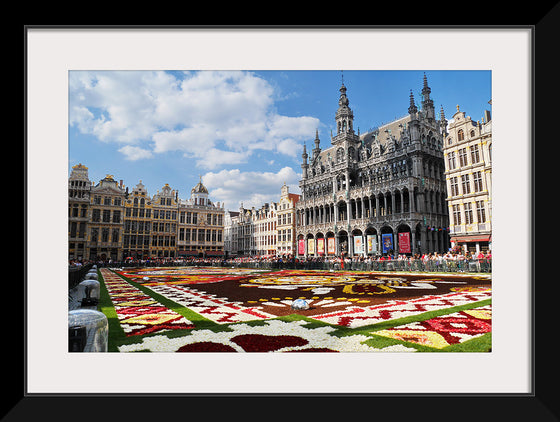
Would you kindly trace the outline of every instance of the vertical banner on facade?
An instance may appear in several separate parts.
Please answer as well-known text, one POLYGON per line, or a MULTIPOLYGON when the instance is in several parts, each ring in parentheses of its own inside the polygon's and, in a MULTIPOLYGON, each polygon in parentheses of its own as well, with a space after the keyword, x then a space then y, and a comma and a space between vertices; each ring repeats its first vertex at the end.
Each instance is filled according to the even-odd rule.
POLYGON ((367 235, 367 253, 373 253, 377 252, 377 242, 376 235, 367 235))
POLYGON ((362 254, 363 252, 363 237, 361 236, 354 236, 354 254, 362 254))
POLYGON ((311 254, 315 254, 315 239, 311 238, 309 239, 308 240, 308 255, 311 254))
POLYGON ((335 249, 335 238, 328 238, 327 241, 327 250, 328 254, 335 254, 336 250, 335 249))
POLYGON ((317 254, 321 256, 324 255, 325 251, 324 244, 324 238, 321 238, 317 239, 317 254))
POLYGON ((399 252, 402 253, 411 253, 410 244, 410 233, 406 232, 404 233, 400 233, 398 234, 398 238, 399 252))
POLYGON ((303 239, 299 239, 298 242, 298 255, 305 255, 305 240, 303 239))
POLYGON ((382 234, 382 240, 383 250, 382 248, 383 253, 386 253, 393 250, 393 235, 391 234, 382 234))

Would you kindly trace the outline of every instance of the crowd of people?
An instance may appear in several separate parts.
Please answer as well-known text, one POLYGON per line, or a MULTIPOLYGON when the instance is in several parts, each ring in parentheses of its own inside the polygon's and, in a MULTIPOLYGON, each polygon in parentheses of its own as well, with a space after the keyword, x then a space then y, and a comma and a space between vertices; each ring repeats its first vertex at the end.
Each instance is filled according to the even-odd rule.
POLYGON ((475 271, 490 272, 492 260, 491 251, 469 252, 459 249, 455 249, 442 254, 436 253, 414 254, 356 255, 352 257, 346 256, 310 256, 306 257, 290 255, 270 256, 258 256, 198 257, 127 259, 121 263, 110 259, 89 261, 71 260, 68 264, 72 267, 93 263, 102 266, 201 266, 208 266, 264 268, 333 269, 378 270, 407 270, 430 271, 475 271))

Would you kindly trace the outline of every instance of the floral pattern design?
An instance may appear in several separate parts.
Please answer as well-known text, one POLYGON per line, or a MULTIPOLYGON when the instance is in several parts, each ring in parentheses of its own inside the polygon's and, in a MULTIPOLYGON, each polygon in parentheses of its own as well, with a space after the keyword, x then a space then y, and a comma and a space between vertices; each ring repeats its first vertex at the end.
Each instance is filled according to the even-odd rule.
POLYGON ((160 304, 149 296, 143 293, 138 289, 134 287, 118 276, 106 269, 101 269, 101 273, 103 277, 105 285, 113 303, 116 312, 121 326, 127 336, 135 336, 153 333, 159 331, 185 329, 191 329, 195 326, 188 320, 181 315, 160 304))
POLYGON ((438 350, 474 339, 491 332, 491 305, 477 306, 478 302, 491 300, 491 289, 487 280, 475 281, 427 277, 414 279, 376 274, 309 271, 282 271, 259 274, 252 272, 228 274, 228 268, 200 268, 198 273, 191 268, 164 268, 113 270, 103 268, 100 273, 115 310, 121 327, 130 340, 116 345, 119 352, 151 351, 156 352, 325 352, 412 352, 429 349, 438 350), (185 309, 191 320, 159 303, 154 297, 163 297, 177 306, 172 309, 185 309), (296 299, 305 299, 310 309, 294 310, 291 306, 296 299), (426 312, 438 311, 439 316, 433 317, 426 312), (407 323, 399 324, 399 318, 407 318, 407 323), (239 295, 240 301, 232 297, 232 291, 239 295), (297 313, 301 319, 286 318, 297 313), (417 295, 418 290, 433 293, 417 295), (446 310, 459 306, 461 311, 446 310))
POLYGON ((385 330, 376 331, 374 335, 379 335, 409 342, 417 343, 440 349, 448 346, 452 344, 457 344, 480 336, 491 331, 491 305, 472 309, 434 318, 428 320, 411 323, 385 330))

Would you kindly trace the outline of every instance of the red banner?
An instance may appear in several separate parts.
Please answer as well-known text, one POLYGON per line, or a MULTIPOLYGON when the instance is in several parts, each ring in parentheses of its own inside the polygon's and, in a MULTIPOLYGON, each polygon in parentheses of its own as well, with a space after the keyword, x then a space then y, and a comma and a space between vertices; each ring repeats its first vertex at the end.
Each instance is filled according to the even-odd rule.
POLYGON ((304 239, 300 239, 299 241, 298 239, 298 254, 300 255, 304 255, 305 253, 305 241, 304 239))
POLYGON ((410 233, 406 232, 404 233, 400 233, 398 234, 398 238, 399 252, 402 253, 411 253, 410 244, 410 233))

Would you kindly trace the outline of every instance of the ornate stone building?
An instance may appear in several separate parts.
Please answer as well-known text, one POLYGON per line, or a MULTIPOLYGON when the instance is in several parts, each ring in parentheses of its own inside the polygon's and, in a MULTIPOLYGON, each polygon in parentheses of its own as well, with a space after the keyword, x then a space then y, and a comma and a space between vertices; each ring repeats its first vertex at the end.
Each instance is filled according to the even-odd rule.
POLYGON ((342 84, 335 118, 337 133, 331 136, 331 146, 321 149, 318 133, 316 133, 311 158, 307 153, 305 144, 302 159, 301 199, 296 205, 298 255, 363 255, 370 254, 443 252, 449 248, 448 226, 449 222, 446 201, 445 169, 442 149, 447 123, 443 111, 437 120, 426 76, 424 74, 421 107, 417 108, 411 90, 407 115, 362 135, 355 133, 353 126, 354 115, 350 107, 346 87, 342 84))
POLYGON ((119 261, 123 259, 122 254, 122 244, 124 204, 126 192, 122 184, 122 179, 119 184, 114 180, 112 175, 108 175, 90 190, 90 202, 88 216, 88 237, 86 245, 87 253, 85 259, 98 260, 106 260, 119 261))
POLYGON ((450 232, 452 246, 458 246, 465 251, 473 252, 486 251, 491 248, 492 188, 492 128, 491 113, 487 111, 481 121, 475 122, 457 107, 457 111, 453 116, 453 121, 449 126, 449 133, 445 140, 444 150, 448 196, 448 203, 450 219, 450 232))
POLYGON ((254 231, 256 254, 261 256, 272 255, 276 256, 277 240, 277 226, 278 218, 277 214, 278 208, 278 204, 274 202, 266 203, 259 209, 255 210, 252 214, 254 229, 254 231))
POLYGON ((123 230, 123 258, 144 259, 150 258, 150 254, 152 226, 152 202, 145 187, 140 179, 140 181, 128 196, 125 202, 124 229, 123 230))
POLYGON ((295 224, 296 220, 295 215, 295 207, 301 195, 289 193, 289 189, 285 182, 281 189, 281 196, 278 204, 277 219, 277 255, 281 256, 286 255, 295 255, 295 241, 296 237, 295 232, 295 224))
POLYGON ((152 199, 152 216, 151 245, 150 251, 151 253, 151 258, 176 258, 176 252, 177 216, 178 201, 177 192, 166 183, 160 192, 159 189, 152 199))
POLYGON ((237 256, 250 255, 257 255, 255 232, 255 220, 254 216, 256 212, 255 208, 245 209, 243 206, 241 202, 238 215, 233 219, 234 223, 234 230, 236 231, 237 247, 237 256))
POLYGON ((69 178, 68 195, 68 218, 69 222, 68 233, 69 260, 81 260, 85 259, 86 253, 87 229, 89 219, 88 214, 90 199, 90 192, 92 184, 88 176, 88 168, 80 163, 72 167, 72 171, 69 178))
POLYGON ((224 217, 224 252, 227 257, 236 256, 238 251, 238 234, 237 223, 239 219, 239 212, 235 211, 225 210, 224 217))
POLYGON ((209 193, 206 187, 200 181, 195 187, 191 189, 191 195, 190 199, 184 200, 180 200, 178 206, 178 233, 177 246, 178 256, 196 256, 205 257, 220 256, 224 255, 224 208, 219 202, 215 204, 209 199, 209 193))

